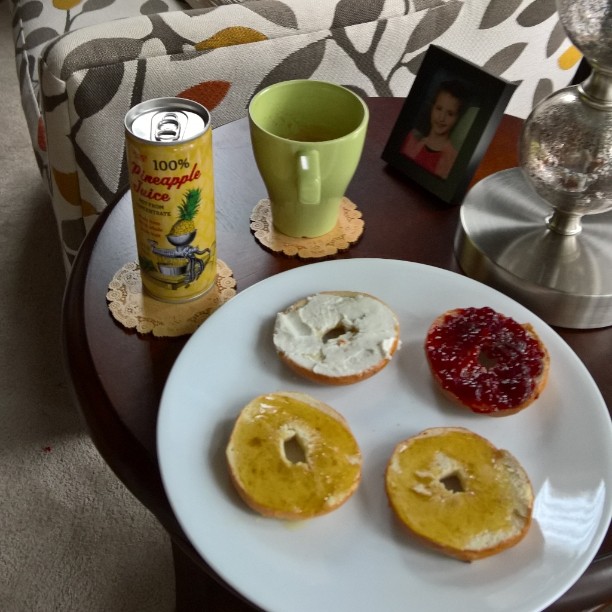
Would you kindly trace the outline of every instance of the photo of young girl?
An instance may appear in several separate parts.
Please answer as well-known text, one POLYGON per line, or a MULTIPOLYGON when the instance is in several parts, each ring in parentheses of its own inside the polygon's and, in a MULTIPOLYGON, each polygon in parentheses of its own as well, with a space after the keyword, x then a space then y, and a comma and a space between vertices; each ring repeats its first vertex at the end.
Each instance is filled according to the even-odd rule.
POLYGON ((429 172, 442 179, 447 178, 454 164, 458 154, 458 148, 452 141, 452 131, 464 112, 468 98, 467 88, 459 80, 447 80, 440 83, 435 92, 431 106, 427 116, 427 124, 423 130, 415 128, 409 132, 400 147, 399 152, 410 159, 429 172))
POLYGON ((396 170, 443 202, 454 205, 461 202, 498 126, 508 102, 517 86, 432 43, 427 50, 381 155, 391 170, 396 170))

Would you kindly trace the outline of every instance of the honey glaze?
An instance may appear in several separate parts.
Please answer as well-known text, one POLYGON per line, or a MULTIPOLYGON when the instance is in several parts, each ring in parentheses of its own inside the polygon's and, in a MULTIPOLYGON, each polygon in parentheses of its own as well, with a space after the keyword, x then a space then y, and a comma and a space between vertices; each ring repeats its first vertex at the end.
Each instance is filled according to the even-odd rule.
POLYGON ((444 435, 420 438, 406 442, 394 456, 387 475, 387 484, 394 508, 403 522, 415 533, 435 542, 444 542, 446 546, 459 550, 476 550, 494 546, 515 532, 517 521, 531 513, 527 503, 517 511, 517 501, 524 497, 519 492, 521 486, 530 486, 526 479, 518 486, 515 474, 521 468, 509 453, 496 449, 478 436, 452 431, 444 435), (447 486, 448 477, 453 477, 459 484, 458 490, 447 486))
POLYGON ((232 447, 237 456, 236 463, 239 479, 257 504, 283 511, 311 516, 323 513, 337 505, 339 497, 346 497, 346 491, 359 481, 361 470, 361 454, 357 443, 345 424, 337 418, 294 397, 277 394, 262 396, 256 412, 232 434, 232 447))

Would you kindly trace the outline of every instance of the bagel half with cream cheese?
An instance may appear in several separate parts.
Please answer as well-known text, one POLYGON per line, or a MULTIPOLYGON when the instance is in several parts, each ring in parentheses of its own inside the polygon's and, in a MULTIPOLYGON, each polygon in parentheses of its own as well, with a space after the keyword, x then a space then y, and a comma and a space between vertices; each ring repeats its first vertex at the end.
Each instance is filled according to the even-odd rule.
POLYGON ((387 365, 400 345, 399 335, 400 331, 398 320, 391 308, 377 298, 365 293, 350 291, 321 292, 299 300, 277 315, 274 330, 273 339, 276 350, 281 360, 297 373, 316 382, 334 385, 352 384, 373 376, 387 365))
POLYGON ((328 405, 306 394, 289 392, 277 392, 256 397, 243 408, 234 425, 226 451, 227 460, 232 481, 239 494, 249 507, 264 516, 292 520, 312 518, 333 511, 349 499, 359 486, 362 461, 360 449, 344 417, 328 405))
POLYGON ((399 443, 393 451, 386 468, 385 479, 386 492, 393 512, 410 533, 426 544, 443 553, 465 561, 471 561, 496 554, 520 542, 526 534, 531 523, 534 497, 530 480, 519 462, 507 451, 498 449, 486 439, 464 428, 452 427, 429 428, 399 443))

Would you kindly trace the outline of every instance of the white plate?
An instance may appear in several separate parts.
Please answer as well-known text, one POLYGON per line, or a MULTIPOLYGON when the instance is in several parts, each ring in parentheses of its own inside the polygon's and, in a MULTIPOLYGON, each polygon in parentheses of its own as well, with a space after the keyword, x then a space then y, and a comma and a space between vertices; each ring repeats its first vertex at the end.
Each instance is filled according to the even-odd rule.
POLYGON ((468 278, 441 269, 395 260, 355 259, 310 264, 272 277, 237 295, 207 320, 187 343, 172 370, 163 393, 158 422, 158 453, 164 485, 179 522, 199 554, 233 587, 264 610, 286 612, 444 610, 534 611, 544 608, 569 588, 588 566, 604 538, 612 512, 612 426, 605 402, 586 368, 564 341, 540 319, 506 296, 468 278), (512 451, 529 473, 537 496, 531 530, 520 544, 498 555, 469 564, 433 553, 407 537, 391 515, 384 492, 383 472, 395 443, 430 426, 464 426, 486 437, 497 446, 512 451), (223 455, 232 424, 242 407, 256 395, 279 390, 297 390, 316 396, 344 414, 360 444, 364 458, 363 479, 358 491, 343 507, 328 515, 296 524, 261 518, 244 506, 230 485, 223 455), (478 416, 450 404, 436 391, 427 368, 422 346, 426 329, 436 316, 449 308, 486 305, 535 326, 551 353, 551 370, 548 384, 538 402, 517 415, 501 418, 478 416), (299 298, 323 290, 352 290, 368 292, 384 300, 399 316, 403 346, 386 369, 370 379, 349 387, 324 387, 296 377, 276 357, 271 338, 275 314, 299 298))

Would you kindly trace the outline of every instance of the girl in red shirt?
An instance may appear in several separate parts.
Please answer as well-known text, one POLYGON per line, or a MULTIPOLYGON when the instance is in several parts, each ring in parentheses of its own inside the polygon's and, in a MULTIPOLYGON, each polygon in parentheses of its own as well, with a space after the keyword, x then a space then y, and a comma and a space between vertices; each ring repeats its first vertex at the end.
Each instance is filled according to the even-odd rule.
POLYGON ((416 129, 411 130, 400 147, 400 153, 411 159, 428 171, 442 179, 446 179, 457 157, 458 151, 451 142, 450 135, 453 128, 459 119, 463 110, 465 97, 463 86, 457 81, 445 81, 439 86, 430 112, 429 123, 429 131, 425 136, 416 129))

